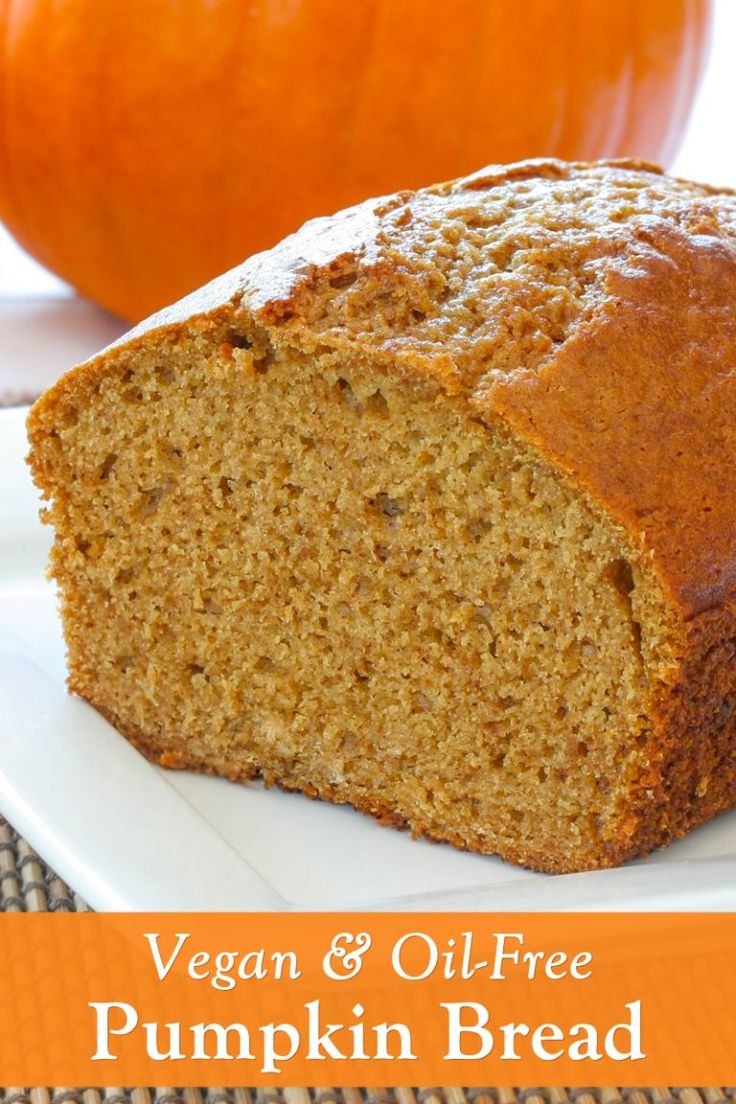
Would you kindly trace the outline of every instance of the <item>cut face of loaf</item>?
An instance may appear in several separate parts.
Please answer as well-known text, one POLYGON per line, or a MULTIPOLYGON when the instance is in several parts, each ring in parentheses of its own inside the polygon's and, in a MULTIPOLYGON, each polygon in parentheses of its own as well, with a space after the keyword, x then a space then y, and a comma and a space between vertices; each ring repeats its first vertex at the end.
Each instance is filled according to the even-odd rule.
POLYGON ((104 381, 97 396, 64 412, 71 424, 44 446, 66 489, 53 511, 60 535, 52 563, 63 588, 72 688, 90 700, 141 748, 166 764, 209 769, 241 780, 253 776, 361 808, 443 840, 559 868, 596 861, 606 834, 626 812, 628 790, 646 734, 641 712, 652 670, 651 644, 662 628, 658 596, 647 587, 621 534, 525 447, 506 433, 481 426, 427 385, 407 388, 370 365, 329 358, 277 356, 265 367, 247 348, 192 345, 159 356, 142 353, 104 381), (643 644, 639 626, 645 610, 656 621, 643 644))
MULTIPOLYGON (((734 801, 734 774, 728 700, 733 660, 710 619, 696 642, 649 545, 606 502, 592 479, 560 462, 510 415, 502 416, 449 383, 445 364, 432 370, 355 338, 367 323, 338 320, 336 337, 319 329, 308 311, 269 319, 240 293, 226 304, 157 324, 73 373, 35 406, 30 421, 33 474, 50 500, 48 518, 57 529, 51 568, 60 586, 71 688, 94 705, 147 755, 166 766, 195 768, 243 781, 253 777, 363 810, 414 832, 552 872, 608 866, 658 845, 734 801)), ((360 276, 328 268, 329 296, 355 295, 360 276)))

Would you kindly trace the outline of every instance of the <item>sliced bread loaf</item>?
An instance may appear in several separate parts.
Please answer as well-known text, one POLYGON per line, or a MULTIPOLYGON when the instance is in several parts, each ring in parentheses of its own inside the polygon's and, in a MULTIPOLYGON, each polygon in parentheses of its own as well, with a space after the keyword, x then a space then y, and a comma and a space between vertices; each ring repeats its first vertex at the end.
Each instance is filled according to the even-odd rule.
POLYGON ((144 752, 159 763, 272 783, 354 806, 422 834, 551 872, 611 865, 658 847, 736 802, 736 496, 736 198, 666 176, 646 164, 533 161, 365 204, 315 223, 134 330, 119 343, 67 375, 35 404, 29 419, 32 469, 56 533, 51 569, 60 587, 71 689, 91 702, 144 752))

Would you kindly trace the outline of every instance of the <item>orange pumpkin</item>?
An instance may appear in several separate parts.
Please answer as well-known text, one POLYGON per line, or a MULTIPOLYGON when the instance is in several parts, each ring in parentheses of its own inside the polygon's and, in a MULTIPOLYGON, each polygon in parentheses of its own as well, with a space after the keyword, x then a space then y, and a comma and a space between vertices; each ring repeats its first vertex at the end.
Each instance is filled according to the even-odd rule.
POLYGON ((668 163, 675 151, 700 73, 709 14, 709 0, 455 0, 449 5, 406 0, 0 0, 0 217, 22 245, 81 292, 128 319, 137 319, 295 229, 303 221, 372 195, 452 177, 491 162, 548 154, 579 158, 633 154, 668 163))

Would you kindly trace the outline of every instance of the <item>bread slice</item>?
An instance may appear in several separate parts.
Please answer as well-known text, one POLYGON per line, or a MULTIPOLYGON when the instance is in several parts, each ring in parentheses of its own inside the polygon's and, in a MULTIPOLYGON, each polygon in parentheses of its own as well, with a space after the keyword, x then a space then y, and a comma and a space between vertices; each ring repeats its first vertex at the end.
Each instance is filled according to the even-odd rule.
POLYGON ((50 568, 60 587, 71 690, 90 701, 151 760, 276 785, 359 808, 413 832, 551 872, 609 866, 662 845, 736 802, 735 684, 736 462, 736 198, 632 162, 590 164, 532 161, 365 204, 315 223, 134 330, 119 343, 67 375, 35 404, 29 418, 32 469, 57 535, 50 568))

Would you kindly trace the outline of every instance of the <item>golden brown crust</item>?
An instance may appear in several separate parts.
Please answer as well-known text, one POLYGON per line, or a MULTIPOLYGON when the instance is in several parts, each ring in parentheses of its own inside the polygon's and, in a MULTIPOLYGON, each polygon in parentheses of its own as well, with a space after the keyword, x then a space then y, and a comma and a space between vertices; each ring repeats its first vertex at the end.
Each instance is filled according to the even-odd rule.
MULTIPOLYGON (((732 372, 736 343, 736 195, 663 176, 658 168, 635 161, 587 164, 540 160, 486 170, 446 185, 367 202, 329 218, 314 220, 270 251, 258 255, 132 330, 111 349, 128 349, 158 330, 257 319, 275 341, 354 348, 390 359, 401 371, 434 376, 451 393, 464 395, 482 418, 502 418, 594 495, 651 555, 663 582, 686 617, 720 604, 736 588, 736 501, 731 493, 730 470, 736 450, 736 373, 732 372), (458 247, 460 235, 470 240, 474 226, 483 234, 477 249, 458 247)), ((80 371, 104 372, 107 350, 80 371)), ((73 375, 56 386, 73 386, 73 375)), ((54 388, 41 402, 53 401, 54 388)))
MULTIPOLYGON (((736 797, 735 710, 724 709, 724 698, 734 693, 733 671, 736 643, 720 639, 709 659, 705 679, 702 658, 691 662, 670 694, 670 716, 660 716, 657 731, 660 758, 654 762, 648 780, 650 797, 632 791, 630 831, 600 846, 594 855, 588 855, 588 868, 608 868, 642 856, 682 836, 732 806, 736 797)), ((90 696, 83 694, 148 760, 167 769, 186 770, 225 777, 232 782, 246 783, 255 779, 288 792, 299 792, 313 799, 349 805, 389 828, 411 830, 412 835, 477 853, 497 854, 500 858, 538 872, 569 873, 581 870, 579 863, 561 858, 557 850, 540 839, 537 851, 506 846, 495 849, 469 824, 463 836, 448 830, 441 836, 429 825, 415 822, 411 826, 388 805, 362 799, 350 786, 315 787, 303 779, 253 768, 228 770, 226 764, 216 766, 195 756, 162 750, 156 738, 126 724, 90 696)))
POLYGON ((728 475, 736 455, 736 377, 732 370, 736 348, 736 242, 692 234, 677 226, 664 224, 653 230, 635 230, 635 239, 643 246, 605 274, 605 296, 593 314, 582 322, 550 363, 535 371, 522 370, 499 381, 477 401, 482 413, 502 417, 595 495, 652 556, 668 589, 687 617, 717 606, 733 593, 736 576, 736 509, 728 475))
MULTIPOLYGON (((488 839, 470 824, 463 835, 447 829, 441 836, 429 825, 415 822, 411 825, 391 807, 376 801, 363 799, 349 786, 314 786, 304 779, 254 768, 233 770, 188 754, 172 753, 161 749, 156 738, 124 722, 89 696, 82 694, 139 751, 151 762, 166 769, 187 770, 226 778, 233 783, 246 783, 258 778, 268 788, 277 788, 285 792, 298 792, 314 800, 325 800, 337 804, 347 804, 358 811, 372 817, 382 825, 397 830, 410 830, 413 838, 423 838, 435 843, 449 843, 460 850, 497 856, 509 862, 541 873, 572 873, 580 870, 579 864, 563 860, 553 846, 548 848, 542 840, 536 853, 526 848, 500 847, 496 849, 489 845, 488 839)), ((661 836, 654 842, 637 838, 632 847, 627 840, 615 841, 600 847, 590 861, 598 868, 615 867, 633 856, 644 855, 663 842, 661 836)), ((681 831, 673 833, 673 837, 684 834, 690 828, 684 827, 681 831)))
MULTIPOLYGON (((736 454, 736 198, 733 193, 670 179, 654 167, 632 162, 587 165, 536 161, 490 169, 447 185, 366 203, 327 220, 315 220, 267 254, 258 256, 131 332, 119 345, 67 376, 35 406, 28 425, 32 440, 43 433, 44 416, 61 395, 105 374, 116 357, 162 330, 171 341, 198 327, 256 328, 266 342, 309 350, 327 348, 384 361, 396 372, 433 378, 486 422, 503 421, 569 477, 625 528, 634 546, 650 561, 670 602, 677 627, 671 679, 658 691, 646 767, 632 788, 630 817, 620 837, 597 860, 607 866, 678 836, 736 802, 736 644, 736 502, 731 489, 736 454)), ((550 869, 544 858, 506 854, 507 858, 550 869)), ((146 751, 145 736, 127 734, 146 751)))

